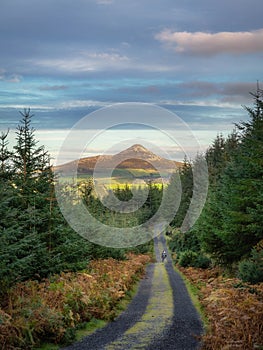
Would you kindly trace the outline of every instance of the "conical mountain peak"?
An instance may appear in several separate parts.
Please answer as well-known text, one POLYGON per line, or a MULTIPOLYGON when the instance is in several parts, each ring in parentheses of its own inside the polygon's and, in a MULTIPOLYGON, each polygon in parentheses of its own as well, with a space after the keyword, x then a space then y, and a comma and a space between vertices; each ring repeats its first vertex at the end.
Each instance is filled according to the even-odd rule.
POLYGON ((147 153, 150 151, 143 146, 139 144, 135 144, 133 145, 126 150, 126 151, 130 150, 136 152, 147 152, 147 153))
POLYGON ((125 150, 122 151, 114 156, 121 159, 122 158, 127 158, 125 159, 132 158, 139 158, 145 160, 159 160, 163 159, 159 156, 150 151, 146 148, 143 146, 139 144, 135 144, 125 150))
POLYGON ((78 167, 78 173, 85 174, 93 174, 93 171, 98 161, 100 164, 100 168, 105 169, 110 169, 113 164, 118 164, 117 167, 119 169, 138 169, 145 170, 147 174, 148 171, 154 172, 158 169, 166 169, 169 173, 169 168, 173 171, 176 166, 180 166, 182 163, 163 158, 157 155, 146 148, 140 144, 134 144, 128 148, 114 155, 109 155, 97 156, 82 158, 78 160, 56 167, 56 170, 62 171, 61 170, 65 171, 69 173, 74 170, 77 163, 78 167))

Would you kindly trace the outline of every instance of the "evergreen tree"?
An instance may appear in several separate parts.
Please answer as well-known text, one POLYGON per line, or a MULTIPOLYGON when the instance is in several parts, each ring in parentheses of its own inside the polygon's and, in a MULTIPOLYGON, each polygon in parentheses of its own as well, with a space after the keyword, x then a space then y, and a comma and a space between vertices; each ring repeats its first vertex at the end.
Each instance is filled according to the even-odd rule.
POLYGON ((235 130, 225 139, 221 134, 216 137, 212 144, 207 150, 205 156, 207 163, 209 173, 210 187, 215 187, 226 167, 232 156, 238 147, 240 138, 240 136, 236 130, 235 130))
POLYGON ((222 134, 216 136, 216 138, 213 142, 211 146, 207 149, 206 154, 206 159, 209 171, 210 181, 211 185, 212 184, 217 181, 222 170, 224 168, 225 158, 225 140, 222 135, 222 134))
POLYGON ((54 177, 52 172, 48 155, 43 146, 39 147, 34 135, 34 130, 31 126, 31 115, 30 110, 24 110, 23 118, 17 129, 17 142, 12 153, 7 148, 7 133, 1 135, 1 168, 2 172, 0 180, 1 199, 0 206, 0 253, 1 257, 0 268, 0 275, 1 291, 4 292, 7 287, 18 281, 30 278, 41 278, 53 273, 57 273, 65 269, 78 269, 86 266, 90 253, 91 245, 70 229, 59 210, 54 194, 54 177), (13 172, 8 173, 10 159, 13 172), (9 180, 5 181, 7 174, 9 180))
MULTIPOLYGON (((193 193, 193 177, 192 166, 190 162, 185 158, 182 167, 180 167, 179 172, 180 183, 179 185, 181 188, 181 198, 180 205, 177 212, 175 217, 171 224, 173 226, 179 228, 181 227, 183 223, 188 209, 190 204, 193 193)), ((178 181, 178 177, 172 177, 171 181, 178 181)), ((169 185, 172 186, 171 187, 175 185, 173 184, 169 185)), ((168 187, 168 193, 169 191, 169 186, 168 187)), ((176 197, 174 200, 177 201, 176 197)))
POLYGON ((262 156, 263 144, 263 116, 262 91, 258 91, 254 96, 255 100, 255 104, 254 108, 246 108, 251 118, 246 122, 236 125, 236 130, 225 140, 220 143, 221 147, 218 147, 218 139, 209 150, 207 154, 211 177, 208 198, 204 209, 195 227, 199 235, 202 247, 218 261, 229 266, 243 258, 249 256, 252 248, 263 236, 262 230, 263 208, 263 186, 262 182, 263 170, 262 156), (215 160, 211 166, 211 159, 215 160))
POLYGON ((262 91, 258 91, 254 96, 255 102, 254 108, 246 108, 250 116, 250 120, 242 123, 237 126, 241 133, 241 142, 239 146, 238 151, 234 154, 225 171, 222 180, 222 209, 224 218, 222 236, 226 246, 225 254, 227 259, 237 261, 244 257, 248 256, 253 246, 263 238, 262 222, 263 218, 263 184, 262 180, 263 176, 263 110, 262 91))
POLYGON ((43 146, 38 146, 38 142, 35 138, 35 129, 31 125, 31 120, 33 116, 30 111, 30 109, 25 109, 24 112, 20 112, 22 116, 20 123, 17 128, 16 137, 16 144, 14 147, 13 159, 12 159, 15 172, 15 176, 14 178, 16 186, 19 188, 21 196, 23 196, 25 204, 30 203, 30 199, 35 191, 39 192, 37 188, 39 183, 41 185, 41 181, 36 181, 50 165, 49 164, 49 157, 43 146))
POLYGON ((0 137, 0 178, 3 179, 9 179, 11 175, 11 162, 12 151, 11 153, 8 149, 8 142, 7 138, 9 133, 9 129, 7 132, 1 132, 0 137))

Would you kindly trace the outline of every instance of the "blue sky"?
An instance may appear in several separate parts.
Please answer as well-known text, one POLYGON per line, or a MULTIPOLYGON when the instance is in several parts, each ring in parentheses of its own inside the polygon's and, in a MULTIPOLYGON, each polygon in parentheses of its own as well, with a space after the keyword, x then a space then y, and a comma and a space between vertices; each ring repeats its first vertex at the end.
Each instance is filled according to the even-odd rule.
MULTIPOLYGON (((15 128, 20 118, 18 111, 30 107, 35 116, 33 120, 39 139, 55 157, 66 134, 80 119, 90 112, 114 103, 133 102, 153 103, 174 112, 187 123, 204 149, 219 132, 226 134, 231 131, 234 123, 247 118, 247 114, 241 106, 253 103, 249 92, 255 91, 257 81, 262 82, 263 34, 263 0, 223 0, 219 1, 205 0, 132 0, 1 0, 0 11, 0 129, 15 128)), ((102 148, 96 147, 90 153, 100 152, 102 148)))

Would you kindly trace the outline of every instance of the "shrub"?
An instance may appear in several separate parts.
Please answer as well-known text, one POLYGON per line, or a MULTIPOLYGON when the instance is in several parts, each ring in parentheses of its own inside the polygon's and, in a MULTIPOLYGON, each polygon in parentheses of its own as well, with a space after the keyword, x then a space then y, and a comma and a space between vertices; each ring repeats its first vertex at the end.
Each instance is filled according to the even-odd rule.
POLYGON ((183 251, 190 250, 196 252, 200 251, 200 245, 196 234, 194 230, 189 231, 185 232, 181 232, 180 230, 175 230, 172 235, 171 240, 169 240, 169 248, 174 252, 178 252, 178 253, 183 251))
POLYGON ((242 261, 239 264, 238 276, 245 282, 248 282, 254 284, 258 283, 263 282, 263 250, 258 251, 255 249, 253 249, 250 258, 242 261))
POLYGON ((180 253, 179 257, 179 261, 178 262, 180 266, 185 267, 190 266, 194 266, 196 261, 198 257, 198 255, 197 253, 190 250, 186 250, 181 253, 180 253))
POLYGON ((211 259, 206 256, 202 254, 201 254, 197 257, 194 267, 205 269, 209 268, 211 265, 211 259))
POLYGON ((206 269, 207 268, 211 265, 211 260, 206 256, 201 253, 198 253, 191 250, 185 250, 179 254, 178 261, 179 265, 183 267, 188 267, 188 266, 206 269))

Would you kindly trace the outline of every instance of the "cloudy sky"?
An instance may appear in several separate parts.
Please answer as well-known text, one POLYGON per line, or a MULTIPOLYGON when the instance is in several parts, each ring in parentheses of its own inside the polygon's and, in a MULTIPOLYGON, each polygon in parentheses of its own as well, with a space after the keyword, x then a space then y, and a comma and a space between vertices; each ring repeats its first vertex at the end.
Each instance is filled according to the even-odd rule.
MULTIPOLYGON (((155 104, 174 112, 189 126, 202 147, 206 147, 219 132, 228 133, 233 129, 233 124, 248 117, 242 106, 253 102, 249 93, 255 91, 257 81, 262 82, 263 36, 263 0, 184 0, 40 0, 0 0, 0 130, 15 128, 20 118, 19 111, 29 106, 34 114, 33 123, 41 142, 45 144, 53 156, 57 154, 67 132, 82 118, 91 112, 115 103, 136 102, 155 104)), ((94 153, 99 152, 100 146, 92 147, 94 153)), ((123 115, 123 124, 129 121, 123 115)))

